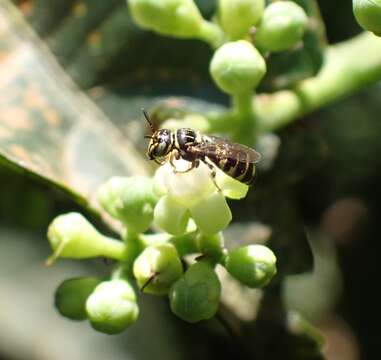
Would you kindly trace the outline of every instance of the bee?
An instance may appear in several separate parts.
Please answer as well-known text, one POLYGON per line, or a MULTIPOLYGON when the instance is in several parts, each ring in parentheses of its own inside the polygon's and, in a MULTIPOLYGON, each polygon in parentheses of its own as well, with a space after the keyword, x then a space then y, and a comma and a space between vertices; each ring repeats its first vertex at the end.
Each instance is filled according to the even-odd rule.
POLYGON ((153 134, 144 136, 150 139, 147 155, 152 160, 161 165, 169 161, 175 173, 179 173, 173 161, 181 159, 188 161, 190 165, 183 173, 190 171, 199 166, 200 162, 204 163, 210 168, 213 180, 216 173, 215 166, 229 176, 249 186, 253 184, 255 175, 255 163, 261 160, 261 155, 255 150, 241 144, 233 143, 227 139, 215 136, 204 135, 199 132, 189 128, 181 128, 174 131, 167 129, 163 129, 155 130, 152 122, 147 112, 142 110, 153 134))

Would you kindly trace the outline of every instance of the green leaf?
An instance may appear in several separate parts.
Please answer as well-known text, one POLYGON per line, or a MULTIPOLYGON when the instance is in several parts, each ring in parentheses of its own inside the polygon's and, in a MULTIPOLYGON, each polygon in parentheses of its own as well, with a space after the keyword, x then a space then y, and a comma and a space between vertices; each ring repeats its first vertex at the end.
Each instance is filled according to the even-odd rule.
POLYGON ((147 172, 146 165, 142 158, 104 115, 68 78, 39 40, 34 35, 12 5, 3 1, 0 5, 0 21, 2 25, 0 31, 0 87, 2 95, 0 102, 0 164, 7 165, 24 172, 32 174, 70 193, 80 202, 90 207, 96 207, 93 194, 96 188, 113 175, 143 174, 147 172))
MULTIPOLYGON (((128 84, 137 80, 141 89, 141 82, 147 85, 147 79, 152 80, 159 77, 160 82, 167 82, 169 78, 181 76, 185 78, 192 76, 197 82, 200 76, 208 78, 207 64, 211 55, 211 49, 201 41, 192 40, 186 41, 164 37, 141 29, 136 26, 131 17, 125 0, 113 0, 109 1, 99 0, 64 1, 56 0, 16 1, 32 26, 47 43, 53 53, 68 72, 79 85, 86 88, 112 81, 128 80, 128 84)), ((198 1, 199 7, 204 16, 209 17, 212 13, 215 6, 214 1, 210 0, 198 1)))

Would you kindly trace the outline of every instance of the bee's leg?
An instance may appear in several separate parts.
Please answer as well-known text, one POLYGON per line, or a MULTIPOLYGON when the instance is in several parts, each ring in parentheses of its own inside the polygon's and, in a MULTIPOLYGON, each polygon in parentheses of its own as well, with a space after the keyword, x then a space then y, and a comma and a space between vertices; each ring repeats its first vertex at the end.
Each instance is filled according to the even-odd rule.
POLYGON ((164 161, 160 161, 157 159, 153 159, 155 163, 161 166, 162 165, 166 162, 164 161))
POLYGON ((187 170, 180 172, 182 173, 186 173, 197 167, 198 165, 196 161, 192 161, 190 166, 187 170))
POLYGON ((169 161, 174 173, 177 173, 177 170, 175 164, 173 163, 174 159, 178 159, 178 152, 177 150, 173 150, 170 154, 169 157, 169 161))
POLYGON ((170 155, 169 158, 170 163, 172 167, 174 173, 186 173, 190 171, 199 165, 199 161, 197 160, 192 161, 191 164, 187 170, 181 171, 177 170, 175 164, 174 166, 173 160, 175 159, 177 160, 181 158, 181 157, 178 151, 177 150, 173 150, 170 155))
POLYGON ((223 192, 222 191, 218 185, 215 178, 216 176, 216 171, 215 166, 210 163, 207 161, 203 162, 208 166, 210 170, 211 178, 214 184, 219 192, 223 192))
POLYGON ((198 163, 196 161, 192 161, 190 166, 188 167, 189 168, 183 171, 174 170, 175 173, 186 173, 190 171, 198 166, 198 163))
POLYGON ((171 166, 173 170, 173 173, 182 173, 190 171, 192 168, 192 166, 188 169, 184 171, 178 171, 174 163, 175 158, 177 160, 179 160, 181 158, 179 153, 176 149, 172 151, 169 156, 169 161, 171 166))
POLYGON ((195 161, 194 159, 191 163, 190 167, 186 170, 181 172, 181 173, 185 173, 191 171, 193 169, 198 167, 200 162, 197 158, 195 161))

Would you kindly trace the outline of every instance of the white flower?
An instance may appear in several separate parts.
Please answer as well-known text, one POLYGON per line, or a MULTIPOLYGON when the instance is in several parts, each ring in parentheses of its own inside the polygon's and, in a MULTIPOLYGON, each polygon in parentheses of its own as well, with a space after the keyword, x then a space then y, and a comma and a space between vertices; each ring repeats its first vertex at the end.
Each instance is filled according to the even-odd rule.
POLYGON ((154 215, 154 221, 157 226, 169 233, 177 235, 185 232, 189 216, 193 219, 201 232, 207 234, 213 234, 218 232, 225 228, 230 222, 232 217, 230 210, 226 201, 225 196, 235 199, 239 199, 245 196, 248 190, 248 186, 224 174, 223 172, 216 168, 216 175, 213 180, 211 169, 201 161, 198 167, 186 172, 192 163, 181 159, 174 162, 175 170, 168 161, 158 169, 154 177, 154 191, 161 198, 155 208, 154 215))

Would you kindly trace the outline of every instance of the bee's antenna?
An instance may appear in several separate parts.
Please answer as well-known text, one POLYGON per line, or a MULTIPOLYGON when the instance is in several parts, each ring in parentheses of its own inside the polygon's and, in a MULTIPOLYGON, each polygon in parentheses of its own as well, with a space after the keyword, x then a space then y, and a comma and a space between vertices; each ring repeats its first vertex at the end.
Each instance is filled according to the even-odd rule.
POLYGON ((142 109, 141 109, 144 115, 144 116, 148 123, 153 134, 155 131, 155 129, 151 120, 147 112, 143 107, 142 109))

